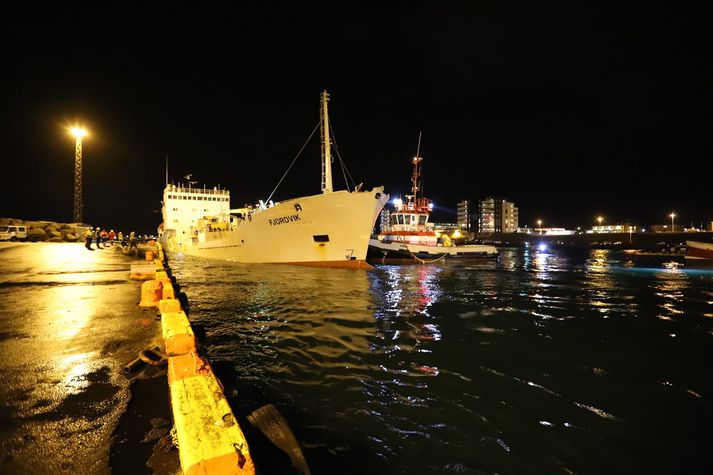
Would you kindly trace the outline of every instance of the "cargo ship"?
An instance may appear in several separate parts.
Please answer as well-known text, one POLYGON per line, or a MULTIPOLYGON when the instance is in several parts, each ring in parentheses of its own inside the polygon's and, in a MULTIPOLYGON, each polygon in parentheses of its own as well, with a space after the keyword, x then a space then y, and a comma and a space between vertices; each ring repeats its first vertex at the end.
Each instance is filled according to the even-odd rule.
POLYGON ((328 110, 329 95, 325 90, 321 95, 320 117, 322 142, 322 178, 321 193, 274 202, 268 199, 253 206, 231 209, 230 204, 230 191, 220 188, 196 188, 191 184, 167 184, 163 192, 162 223, 159 227, 159 240, 168 252, 246 263, 276 263, 330 267, 369 268, 366 258, 369 239, 376 219, 389 198, 382 186, 373 188, 369 191, 361 191, 361 185, 345 190, 333 190, 331 162, 331 145, 328 110))

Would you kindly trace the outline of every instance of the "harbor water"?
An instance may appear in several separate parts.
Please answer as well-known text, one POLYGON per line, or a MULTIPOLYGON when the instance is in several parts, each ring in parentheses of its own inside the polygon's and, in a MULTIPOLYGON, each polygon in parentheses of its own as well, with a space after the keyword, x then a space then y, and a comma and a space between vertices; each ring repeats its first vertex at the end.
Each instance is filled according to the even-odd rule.
POLYGON ((633 257, 621 252, 598 250, 575 253, 561 251, 541 252, 525 249, 503 250, 497 260, 439 262, 435 265, 383 266, 367 271, 274 265, 250 265, 174 256, 169 264, 190 301, 191 322, 206 327, 205 353, 213 363, 234 366, 236 390, 229 399, 240 420, 259 406, 273 402, 284 414, 301 443, 313 473, 679 473, 713 473, 713 462, 706 452, 713 435, 713 267, 664 267, 671 257, 633 257))

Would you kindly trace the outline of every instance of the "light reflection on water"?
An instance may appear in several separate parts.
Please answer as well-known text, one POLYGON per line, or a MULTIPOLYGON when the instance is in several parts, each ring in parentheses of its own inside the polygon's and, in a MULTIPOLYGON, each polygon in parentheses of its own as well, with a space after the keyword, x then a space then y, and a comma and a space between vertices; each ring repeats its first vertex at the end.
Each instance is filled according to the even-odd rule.
POLYGON ((191 321, 206 325, 208 355, 212 360, 232 361, 238 370, 238 398, 231 401, 239 415, 272 401, 283 410, 304 446, 313 472, 381 473, 506 472, 590 472, 594 466, 616 466, 625 471, 673 471, 712 463, 703 457, 703 421, 711 423, 711 354, 713 270, 707 269, 664 269, 659 261, 650 260, 631 266, 620 254, 604 250, 569 254, 561 251, 503 250, 498 261, 445 262, 435 266, 383 266, 368 272, 283 266, 251 266, 183 258, 170 263, 191 302, 191 321))

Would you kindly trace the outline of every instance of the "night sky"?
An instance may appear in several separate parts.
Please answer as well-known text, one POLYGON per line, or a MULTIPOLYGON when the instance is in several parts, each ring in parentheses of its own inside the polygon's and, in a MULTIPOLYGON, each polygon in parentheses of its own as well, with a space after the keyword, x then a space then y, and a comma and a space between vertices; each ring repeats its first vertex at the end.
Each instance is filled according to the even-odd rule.
MULTIPOLYGON (((321 9, 304 5, 252 7, 182 9, 118 4, 112 9, 43 10, 3 11, 1 24, 2 75, 0 144, 4 197, 0 202, 0 217, 72 221, 74 142, 64 127, 82 123, 92 134, 84 142, 84 221, 99 226, 151 234, 159 223, 167 155, 171 181, 190 173, 202 184, 228 187, 234 207, 267 198, 319 120, 319 93, 325 88, 331 93, 330 116, 340 154, 355 181, 367 188, 382 184, 392 196, 409 192, 411 165, 421 130, 425 194, 439 206, 433 220, 455 222, 456 201, 493 195, 510 198, 519 207, 521 226, 542 218, 545 226, 591 226, 599 214, 609 223, 627 220, 644 225, 668 222, 672 210, 684 225, 713 221, 711 182, 713 68, 710 17, 674 1, 668 6, 612 7, 600 2, 563 2, 556 6, 493 1, 456 2, 332 3, 321 9)), ((272 199, 278 200, 320 192, 320 145, 317 134, 272 199)), ((335 161, 335 188, 344 188, 341 170, 335 161)))

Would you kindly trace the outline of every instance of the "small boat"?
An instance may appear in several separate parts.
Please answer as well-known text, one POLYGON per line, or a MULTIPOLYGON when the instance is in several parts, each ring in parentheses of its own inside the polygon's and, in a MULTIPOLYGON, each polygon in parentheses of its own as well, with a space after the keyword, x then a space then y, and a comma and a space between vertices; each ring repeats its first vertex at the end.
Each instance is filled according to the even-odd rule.
POLYGON ((686 241, 687 247, 687 251, 686 258, 691 259, 713 259, 713 243, 708 243, 696 241, 686 241))
POLYGON ((420 136, 416 156, 413 160, 412 195, 406 195, 406 201, 399 199, 394 200, 394 211, 390 213, 388 226, 377 235, 370 239, 367 259, 370 264, 405 264, 416 263, 425 264, 437 262, 447 258, 497 257, 498 251, 493 245, 454 245, 447 233, 439 236, 429 218, 433 205, 430 199, 423 197, 421 182, 420 136))

